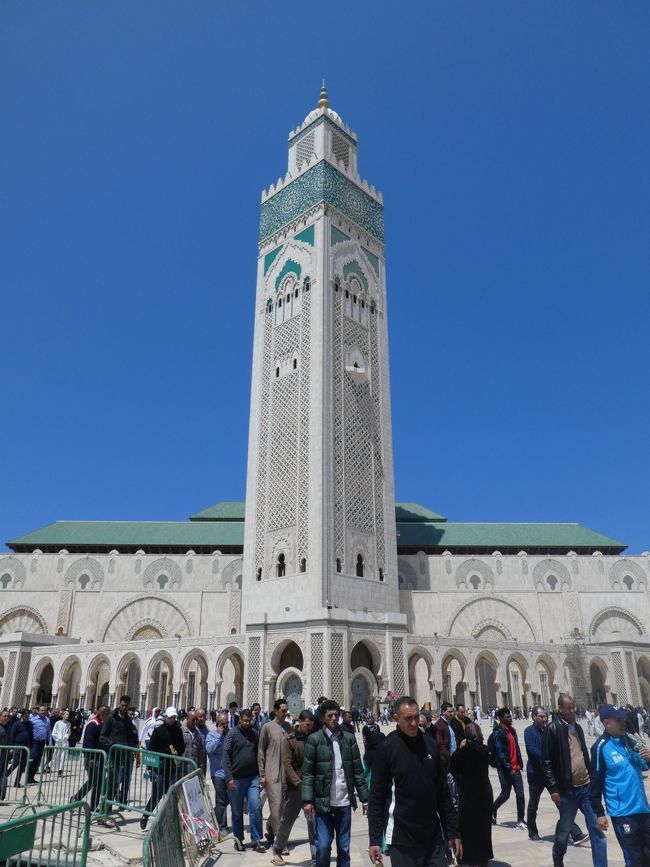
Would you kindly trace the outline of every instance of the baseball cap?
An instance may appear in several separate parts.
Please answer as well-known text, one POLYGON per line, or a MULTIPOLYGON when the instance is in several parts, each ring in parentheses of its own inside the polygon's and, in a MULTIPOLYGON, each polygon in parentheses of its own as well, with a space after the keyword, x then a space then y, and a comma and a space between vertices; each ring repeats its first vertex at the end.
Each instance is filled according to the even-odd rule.
POLYGON ((168 706, 164 712, 164 716, 169 717, 173 717, 171 716, 177 717, 178 715, 176 708, 172 706, 168 706))
POLYGON ((600 708, 599 713, 600 720, 604 721, 607 719, 615 719, 622 720, 626 718, 628 714, 627 708, 623 708, 610 704, 605 704, 600 708))

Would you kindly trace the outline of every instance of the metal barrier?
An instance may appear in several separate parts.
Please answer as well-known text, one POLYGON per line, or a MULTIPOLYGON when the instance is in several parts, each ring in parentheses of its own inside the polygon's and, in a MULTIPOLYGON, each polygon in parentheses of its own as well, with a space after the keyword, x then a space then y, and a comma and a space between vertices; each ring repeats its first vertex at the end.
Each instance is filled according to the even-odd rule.
POLYGON ((181 864, 197 867, 210 850, 212 843, 218 841, 219 837, 215 815, 211 804, 206 796, 203 773, 198 768, 173 784, 161 802, 153 819, 150 830, 143 842, 143 867, 177 867, 181 864))
POLYGON ((106 755, 103 751, 75 747, 62 750, 56 747, 49 746, 43 751, 36 803, 57 806, 84 800, 88 803, 93 817, 101 814, 103 807, 102 803, 105 789, 105 777, 106 755))
POLYGON ((89 806, 82 801, 33 813, 0 824, 0 862, 5 867, 86 867, 89 844, 89 806))
POLYGON ((192 760, 177 756, 148 751, 115 744, 110 749, 108 754, 104 806, 105 814, 109 812, 112 806, 141 813, 148 816, 152 815, 163 796, 180 777, 197 769, 196 763, 192 760))
POLYGON ((27 792, 25 784, 29 776, 31 766, 30 749, 26 746, 10 746, 2 745, 0 749, 0 804, 27 804, 27 792))

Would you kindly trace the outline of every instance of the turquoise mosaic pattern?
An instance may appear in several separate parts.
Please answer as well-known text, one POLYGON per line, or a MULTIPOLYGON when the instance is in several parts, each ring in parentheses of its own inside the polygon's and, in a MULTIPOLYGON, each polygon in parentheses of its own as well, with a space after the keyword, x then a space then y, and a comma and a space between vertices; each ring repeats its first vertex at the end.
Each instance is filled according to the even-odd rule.
POLYGON ((262 204, 261 212, 259 240, 262 241, 320 201, 328 202, 378 240, 383 242, 384 234, 383 206, 350 181, 327 162, 321 161, 262 204))
POLYGON ((331 246, 335 246, 335 245, 344 241, 350 240, 349 236, 344 233, 334 226, 331 226, 331 246))
POLYGON ((369 251, 364 247, 362 247, 364 253, 374 271, 377 276, 379 275, 379 260, 377 256, 369 251))
POLYGON ((293 237, 294 239, 308 244, 314 248, 315 242, 315 228, 313 224, 307 228, 293 237))
POLYGON ((266 275, 269 269, 275 260, 282 250, 283 246, 282 245, 267 253, 264 259, 264 275, 266 275))
POLYGON ((275 290, 278 291, 283 280, 288 273, 294 273, 297 280, 300 280, 301 272, 301 266, 293 260, 288 259, 283 266, 275 282, 275 290))
POLYGON ((356 275, 362 283, 366 291, 368 290, 368 285, 367 280, 357 260, 353 260, 344 266, 343 273, 344 278, 347 278, 352 272, 356 275))
POLYGON ((322 115, 294 137, 289 139, 290 145, 294 145, 307 134, 323 123, 327 121, 336 132, 355 146, 358 145, 354 138, 350 136, 347 132, 336 124, 329 118, 324 115, 322 115))

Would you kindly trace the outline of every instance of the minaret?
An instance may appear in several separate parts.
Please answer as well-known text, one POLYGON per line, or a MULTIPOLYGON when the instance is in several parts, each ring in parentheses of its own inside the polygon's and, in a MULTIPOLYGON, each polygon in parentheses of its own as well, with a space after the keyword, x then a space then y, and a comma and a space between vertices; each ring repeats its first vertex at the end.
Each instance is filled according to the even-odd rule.
POLYGON ((247 697, 259 696, 262 682, 271 684, 279 663, 270 661, 274 644, 305 629, 303 653, 305 683, 313 694, 316 663, 322 636, 324 658, 338 651, 338 637, 343 634, 343 680, 326 668, 320 688, 330 694, 348 695, 346 651, 349 624, 392 625, 402 632, 404 618, 399 613, 387 334, 382 196, 357 174, 357 137, 330 107, 324 81, 317 107, 289 134, 288 173, 262 194, 256 298, 243 575, 243 619, 248 634, 247 697))

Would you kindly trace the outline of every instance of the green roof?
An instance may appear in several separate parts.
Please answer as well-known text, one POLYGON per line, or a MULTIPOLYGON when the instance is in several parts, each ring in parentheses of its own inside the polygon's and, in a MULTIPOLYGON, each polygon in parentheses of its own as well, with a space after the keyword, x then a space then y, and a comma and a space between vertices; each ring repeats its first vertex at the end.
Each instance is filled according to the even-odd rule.
POLYGON ((395 510, 396 520, 403 523, 420 522, 444 522, 447 520, 445 516, 440 515, 417 503, 406 502, 400 502, 395 504, 395 510))
POLYGON ((224 501, 190 516, 189 521, 244 521, 245 515, 245 501, 224 501))
POLYGON ((471 549, 495 551, 540 549, 546 551, 550 549, 602 551, 623 551, 626 544, 575 523, 511 523, 397 522, 398 535, 397 544, 398 549, 410 548, 447 550, 460 549, 471 549))

